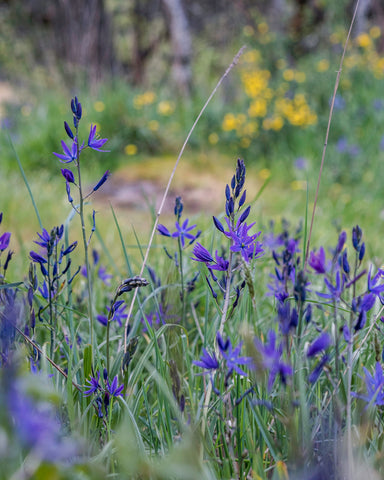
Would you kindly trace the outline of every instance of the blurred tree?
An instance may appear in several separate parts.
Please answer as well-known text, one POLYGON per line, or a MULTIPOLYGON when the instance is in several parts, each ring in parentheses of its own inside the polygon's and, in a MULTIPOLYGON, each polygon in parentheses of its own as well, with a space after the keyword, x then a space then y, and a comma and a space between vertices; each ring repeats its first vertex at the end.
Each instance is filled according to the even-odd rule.
POLYGON ((180 94, 184 96, 189 96, 191 89, 191 66, 192 44, 188 21, 182 4, 181 0, 163 0, 166 12, 166 17, 171 41, 172 57, 172 66, 173 80, 180 94))

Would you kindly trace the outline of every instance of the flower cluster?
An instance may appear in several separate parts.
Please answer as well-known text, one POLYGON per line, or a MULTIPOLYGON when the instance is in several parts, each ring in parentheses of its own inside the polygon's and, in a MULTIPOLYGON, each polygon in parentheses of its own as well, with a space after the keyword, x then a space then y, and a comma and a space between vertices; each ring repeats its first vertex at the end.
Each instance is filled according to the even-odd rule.
POLYGON ((102 407, 104 406, 104 411, 107 416, 111 397, 117 398, 123 395, 124 384, 120 385, 118 383, 118 379, 117 374, 113 379, 112 383, 110 383, 107 370, 105 368, 103 371, 103 381, 100 380, 100 371, 98 371, 96 376, 91 377, 85 382, 89 384, 84 387, 88 388, 83 392, 84 396, 88 396, 95 395, 96 397, 94 401, 97 411, 99 418, 101 418, 104 416, 102 407))
POLYGON ((175 226, 175 230, 172 234, 163 224, 159 224, 157 228, 159 234, 168 237, 177 238, 180 243, 182 248, 185 248, 187 240, 189 246, 190 245, 193 244, 201 234, 201 231, 199 230, 195 233, 191 233, 196 227, 196 225, 189 225, 189 218, 185 219, 181 225, 180 220, 183 210, 183 204, 181 200, 181 197, 177 197, 175 203, 174 211, 176 218, 175 226))
MULTIPOLYGON (((200 262, 206 265, 210 273, 212 280, 217 283, 221 290, 225 289, 225 284, 219 282, 213 271, 219 271, 226 272, 228 275, 233 266, 241 262, 245 265, 249 264, 251 260, 261 257, 264 253, 263 244, 257 240, 260 236, 261 232, 254 234, 250 234, 250 230, 256 223, 252 223, 248 225, 246 221, 250 213, 250 205, 243 209, 246 198, 246 190, 243 190, 245 181, 246 170, 244 160, 238 159, 236 171, 229 186, 227 183, 225 190, 225 213, 226 229, 217 217, 213 216, 213 223, 217 230, 229 240, 229 249, 230 253, 228 259, 219 255, 218 250, 215 251, 215 256, 211 255, 209 251, 198 242, 194 247, 192 260, 200 262)), ((215 299, 216 295, 207 276, 206 279, 215 299)))
POLYGON ((242 346, 242 342, 235 347, 234 348, 231 341, 228 337, 224 342, 224 340, 218 331, 216 337, 218 349, 220 356, 220 362, 218 359, 214 351, 211 355, 204 347, 202 357, 197 361, 193 361, 193 364, 206 370, 203 374, 209 374, 213 389, 217 395, 220 395, 220 391, 215 387, 215 381, 217 373, 220 372, 224 374, 224 385, 226 389, 230 378, 234 371, 239 375, 248 376, 241 366, 250 366, 253 360, 249 357, 244 357, 240 356, 242 346))

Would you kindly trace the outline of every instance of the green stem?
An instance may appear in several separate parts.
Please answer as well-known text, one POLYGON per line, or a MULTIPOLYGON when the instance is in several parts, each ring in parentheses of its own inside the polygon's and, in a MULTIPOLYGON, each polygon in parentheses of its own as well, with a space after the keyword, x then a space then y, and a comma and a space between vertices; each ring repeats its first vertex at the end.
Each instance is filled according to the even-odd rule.
POLYGON ((90 342, 93 346, 94 326, 92 294, 91 275, 89 262, 88 251, 88 244, 86 236, 86 231, 84 215, 84 201, 81 178, 80 160, 80 156, 78 136, 78 126, 76 129, 77 157, 78 182, 79 192, 79 212, 81 223, 82 236, 84 249, 85 264, 87 273, 88 306, 89 319, 90 323, 90 342))
POLYGON ((185 325, 186 309, 185 293, 184 282, 183 261, 183 252, 180 237, 178 237, 179 257, 179 267, 181 282, 181 290, 182 312, 182 325, 185 325))

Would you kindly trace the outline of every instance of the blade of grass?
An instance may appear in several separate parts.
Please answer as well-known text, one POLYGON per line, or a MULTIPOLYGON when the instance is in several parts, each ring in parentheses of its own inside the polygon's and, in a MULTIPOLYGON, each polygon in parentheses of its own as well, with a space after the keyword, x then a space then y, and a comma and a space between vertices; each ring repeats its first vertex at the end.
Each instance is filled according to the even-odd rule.
POLYGON ((10 136, 8 134, 8 139, 14 154, 20 170, 22 176, 25 184, 29 193, 31 200, 33 206, 39 223, 40 228, 42 231, 43 227, 42 223, 36 203, 26 176, 19 157, 15 149, 12 141, 10 136))

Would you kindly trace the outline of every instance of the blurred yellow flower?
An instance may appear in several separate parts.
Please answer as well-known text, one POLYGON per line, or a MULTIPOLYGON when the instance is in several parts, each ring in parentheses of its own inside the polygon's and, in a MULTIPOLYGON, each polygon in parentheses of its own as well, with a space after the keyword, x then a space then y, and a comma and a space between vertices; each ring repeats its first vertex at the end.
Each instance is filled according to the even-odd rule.
POLYGON ((169 101, 162 101, 158 103, 157 110, 160 115, 167 116, 171 115, 173 113, 174 109, 175 108, 173 103, 169 101))
POLYGON ((236 130, 240 128, 240 126, 244 124, 246 120, 246 115, 242 114, 235 115, 231 113, 227 113, 224 117, 222 125, 222 130, 227 131, 236 130))
POLYGON ((254 34, 254 30, 252 26, 248 25, 247 25, 243 27, 243 34, 248 37, 250 37, 254 34))
POLYGON ((271 175, 271 173, 269 169, 265 168, 261 170, 258 175, 259 175, 260 179, 265 180, 267 180, 271 175))
POLYGON ((152 91, 147 91, 142 94, 135 96, 133 101, 135 109, 140 109, 144 106, 152 104, 156 99, 156 94, 152 91))
POLYGON ((318 60, 316 67, 317 71, 320 72, 324 72, 328 70, 330 66, 328 59, 323 59, 319 61, 318 60))
POLYGON ((243 61, 247 63, 255 63, 261 60, 261 55, 259 51, 254 49, 253 50, 247 51, 243 56, 243 61))
POLYGON ((284 124, 284 121, 282 117, 278 115, 272 117, 264 119, 264 120, 262 125, 264 130, 269 130, 280 131, 284 124))
POLYGON ((240 142, 241 147, 244 148, 248 148, 250 146, 251 142, 251 140, 247 137, 243 137, 240 142))
POLYGON ((292 81, 294 78, 295 74, 293 70, 291 69, 286 69, 285 71, 284 69, 283 76, 284 80, 288 81, 292 81))
POLYGON ((242 74, 242 80, 246 93, 250 98, 254 98, 258 96, 268 87, 268 83, 271 75, 268 70, 255 70, 250 72, 246 72, 242 74))
POLYGON ((261 35, 265 35, 269 30, 268 24, 266 22, 262 22, 257 25, 258 30, 261 35))
POLYGON ((307 188, 307 182, 302 180, 295 180, 291 182, 291 189, 295 191, 302 190, 304 190, 304 192, 307 188))
POLYGON ((380 27, 376 26, 373 26, 369 31, 370 36, 375 39, 379 38, 381 35, 381 31, 380 27))
POLYGON ((159 125, 158 121, 154 120, 152 120, 148 122, 148 128, 152 131, 157 131, 159 127, 159 125))
POLYGON ((278 59, 276 62, 276 67, 281 70, 285 68, 287 64, 285 60, 286 59, 278 59))
POLYGON ((135 155, 137 153, 138 149, 136 145, 132 144, 129 144, 125 146, 124 150, 127 155, 135 155))
POLYGON ((222 129, 225 131, 229 131, 234 130, 237 128, 237 124, 236 117, 232 114, 230 113, 225 115, 223 121, 222 125, 222 129))
POLYGON ((250 106, 248 110, 248 113, 250 117, 265 117, 267 113, 267 101, 263 98, 257 98, 251 102, 250 106))
POLYGON ((219 137, 217 133, 212 133, 208 136, 208 140, 211 145, 216 145, 218 143, 219 139, 219 137))
POLYGON ((372 45, 372 40, 370 36, 366 33, 362 33, 356 37, 355 41, 358 46, 364 48, 370 48, 372 45))
POLYGON ((101 112, 104 111, 105 107, 105 106, 104 102, 100 101, 96 101, 93 106, 95 111, 97 112, 101 112))

